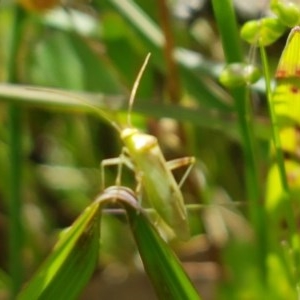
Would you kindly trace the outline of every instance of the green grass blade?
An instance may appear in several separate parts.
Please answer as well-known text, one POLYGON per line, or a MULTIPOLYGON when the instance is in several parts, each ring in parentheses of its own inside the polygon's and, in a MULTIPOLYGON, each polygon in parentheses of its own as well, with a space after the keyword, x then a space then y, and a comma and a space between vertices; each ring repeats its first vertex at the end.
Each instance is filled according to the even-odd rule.
POLYGON ((237 23, 233 8, 232 0, 217 1, 219 0, 213 0, 212 2, 216 19, 221 36, 222 44, 227 64, 228 63, 241 62, 243 59, 238 31, 237 23), (230 19, 227 18, 230 17, 230 19))
POLYGON ((177 300, 187 299, 191 300, 196 299, 201 299, 194 286, 185 272, 180 262, 171 249, 162 239, 144 214, 138 212, 130 206, 126 206, 130 224, 137 245, 146 271, 151 281, 159 299, 170 299, 177 300))
MULTIPOLYGON (((127 112, 127 104, 125 96, 120 95, 112 96, 107 94, 93 93, 84 93, 67 91, 63 91, 59 89, 39 88, 31 86, 4 84, 0 84, 0 101, 22 105, 57 111, 89 113, 95 113, 101 110, 104 114, 109 115, 111 120, 116 120, 116 112, 127 112)), ((223 113, 218 114, 214 111, 209 110, 184 107, 177 105, 161 104, 153 103, 150 101, 141 101, 137 100, 133 108, 134 111, 148 116, 153 116, 159 118, 166 117, 173 118, 179 121, 189 122, 207 128, 220 129, 231 136, 238 139, 236 123, 234 117, 227 113, 223 113)), ((265 130, 267 129, 265 125, 260 124, 265 130)), ((265 139, 268 139, 268 134, 265 134, 265 139)))
POLYGON ((98 197, 96 201, 103 204, 111 201, 118 202, 123 205, 126 210, 131 228, 133 234, 146 271, 151 281, 159 299, 168 299, 177 300, 187 299, 192 300, 201 299, 190 279, 184 271, 180 262, 171 249, 159 235, 143 212, 135 195, 130 189, 120 186, 113 186, 108 188, 98 197))
MULTIPOLYGON (((254 138, 253 123, 253 118, 250 105, 249 93, 246 86, 242 87, 238 87, 231 90, 233 96, 238 117, 238 121, 242 140, 244 155, 246 165, 245 168, 247 195, 249 202, 249 209, 251 221, 255 229, 255 232, 259 240, 258 244, 260 248, 259 252, 260 258, 261 269, 265 270, 264 262, 266 250, 265 240, 265 234, 264 213, 260 203, 259 203, 261 195, 257 158, 257 146, 254 138)), ((225 0, 221 1, 217 0, 212 1, 219 31, 221 36, 225 56, 227 64, 239 62, 244 62, 241 47, 238 28, 236 18, 234 13, 232 0, 225 0)))
MULTIPOLYGON (((238 87, 231 90, 235 103, 236 110, 238 115, 239 124, 241 136, 243 137, 243 147, 245 155, 246 165, 248 196, 251 202, 258 201, 260 194, 259 196, 257 165, 254 145, 255 145, 253 136, 251 112, 249 110, 249 95, 245 86, 243 87, 238 87)), ((242 55, 238 29, 236 19, 234 14, 232 1, 228 0, 220 1, 216 0, 212 1, 216 18, 222 41, 225 56, 227 64, 239 62, 243 62, 243 57, 242 55)), ((256 208, 252 208, 254 223, 257 223, 255 213, 256 208)))
MULTIPOLYGON (((8 108, 9 122, 9 156, 10 162, 9 185, 9 212, 10 216, 9 235, 9 267, 12 280, 11 289, 11 296, 14 297, 19 292, 23 278, 22 255, 23 234, 21 210, 22 208, 22 191, 21 193, 22 175, 21 169, 22 163, 22 130, 21 113, 20 108, 11 103, 8 108)), ((14 83, 18 81, 18 67, 16 63, 19 52, 21 50, 22 44, 23 25, 25 18, 25 13, 19 5, 15 4, 12 9, 12 19, 8 27, 11 31, 11 38, 8 49, 7 72, 7 81, 14 83)))
MULTIPOLYGON (((126 98, 123 96, 111 96, 106 94, 92 93, 82 93, 66 91, 61 92, 59 89, 39 88, 31 86, 4 84, 0 84, 0 101, 34 107, 38 107, 43 109, 73 113, 77 112, 86 113, 96 112, 95 108, 102 110, 106 113, 114 112, 126 112, 127 108, 126 98)), ((237 123, 235 116, 225 113, 218 114, 214 111, 207 110, 203 108, 199 109, 184 107, 177 105, 150 103, 150 101, 141 101, 137 100, 133 108, 134 111, 147 116, 152 116, 158 118, 166 117, 175 119, 182 122, 186 122, 206 128, 220 130, 230 137, 238 141, 241 141, 237 123)), ((264 120, 258 119, 255 123, 255 132, 259 138, 266 140, 269 139, 270 133, 269 125, 264 120)), ((114 119, 113 113, 111 119, 114 119)))
POLYGON ((20 294, 18 299, 22 300, 49 299, 76 299, 88 281, 97 263, 99 252, 99 224, 100 218, 99 211, 100 203, 93 203, 84 211, 67 231, 63 232, 53 251, 40 269, 20 294))

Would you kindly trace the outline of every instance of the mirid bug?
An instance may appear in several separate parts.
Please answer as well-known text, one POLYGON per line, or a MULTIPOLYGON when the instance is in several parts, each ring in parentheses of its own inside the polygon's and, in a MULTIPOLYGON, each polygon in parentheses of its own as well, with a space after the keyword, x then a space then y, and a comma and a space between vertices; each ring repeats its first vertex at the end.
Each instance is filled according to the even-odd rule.
POLYGON ((150 54, 148 54, 142 67, 139 72, 132 89, 129 101, 127 120, 127 127, 119 129, 121 138, 125 147, 119 158, 113 158, 102 161, 102 167, 110 165, 125 164, 132 169, 134 169, 138 182, 138 186, 141 186, 147 195, 147 197, 153 207, 166 224, 170 226, 179 238, 186 239, 189 237, 189 228, 186 209, 180 187, 184 181, 195 161, 194 157, 185 157, 167 162, 164 157, 156 137, 142 132, 132 126, 131 121, 131 111, 137 89, 142 75, 149 60, 150 54), (189 165, 185 174, 178 185, 171 170, 177 168, 189 165))

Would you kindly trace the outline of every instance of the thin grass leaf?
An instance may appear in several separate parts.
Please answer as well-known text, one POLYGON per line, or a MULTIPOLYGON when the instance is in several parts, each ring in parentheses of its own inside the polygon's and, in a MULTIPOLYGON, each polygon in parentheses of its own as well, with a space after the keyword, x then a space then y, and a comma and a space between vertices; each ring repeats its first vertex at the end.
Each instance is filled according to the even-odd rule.
POLYGON ((171 249, 159 235, 147 218, 143 213, 138 212, 130 206, 125 206, 133 234, 146 271, 151 281, 159 299, 170 299, 177 300, 187 299, 191 300, 196 299, 201 299, 190 279, 185 272, 180 262, 171 249))
MULTIPOLYGON (((15 297, 21 287, 23 272, 22 261, 23 233, 23 229, 21 220, 22 216, 21 212, 22 206, 22 145, 23 138, 22 133, 21 111, 20 108, 11 103, 8 108, 8 115, 9 157, 10 162, 8 187, 9 193, 9 214, 10 218, 9 233, 9 267, 12 281, 11 290, 11 297, 15 297)), ((8 45, 8 53, 6 65, 7 69, 5 70, 6 76, 5 80, 8 82, 14 83, 18 82, 18 65, 16 62, 22 46, 24 27, 24 22, 26 18, 26 14, 20 6, 16 4, 12 8, 12 17, 11 21, 7 23, 11 36, 8 45)))
POLYGON ((117 202, 125 207, 131 228, 133 234, 146 271, 151 281, 159 299, 165 299, 180 300, 184 299, 195 300, 201 299, 194 286, 187 275, 178 259, 167 244, 160 236, 154 228, 144 213, 139 205, 139 202, 134 193, 129 188, 118 186, 113 186, 108 188, 100 195, 96 201, 103 204, 112 201, 117 202))
POLYGON ((22 300, 49 299, 76 299, 88 281, 97 263, 99 251, 99 223, 100 219, 99 210, 100 206, 99 203, 93 203, 82 213, 71 227, 64 232, 54 248, 53 252, 19 295, 17 299, 22 300))
MULTIPOLYGON (((245 174, 246 196, 249 202, 249 215, 255 231, 260 249, 258 251, 259 255, 258 259, 262 272, 261 277, 264 278, 266 268, 265 263, 266 248, 265 241, 265 217, 259 201, 262 193, 259 177, 258 158, 258 146, 254 137, 254 122, 252 109, 250 103, 249 91, 246 86, 241 86, 230 89, 234 99, 242 142, 243 148, 243 154, 245 161, 245 174)), ((233 2, 230 0, 222 0, 224 1, 213 0, 212 3, 219 31, 221 36, 223 48, 227 64, 239 62, 242 63, 244 62, 236 17, 233 8, 233 2)))
MULTIPOLYGON (((102 110, 107 114, 111 112, 111 118, 113 121, 115 112, 125 112, 127 108, 126 98, 123 96, 114 96, 96 93, 84 93, 64 91, 58 89, 38 88, 31 86, 4 84, 0 84, 0 101, 22 105, 36 107, 49 110, 62 111, 74 113, 87 113, 96 112, 95 108, 102 110)), ((234 115, 207 110, 203 108, 199 109, 185 107, 176 105, 149 103, 151 101, 141 101, 137 100, 133 110, 141 114, 158 118, 166 117, 175 119, 182 122, 188 122, 206 128, 220 130, 235 140, 240 141, 240 138, 237 125, 237 121, 234 115)), ((265 140, 269 139, 270 133, 269 124, 264 120, 256 120, 255 127, 255 134, 260 138, 265 140)))

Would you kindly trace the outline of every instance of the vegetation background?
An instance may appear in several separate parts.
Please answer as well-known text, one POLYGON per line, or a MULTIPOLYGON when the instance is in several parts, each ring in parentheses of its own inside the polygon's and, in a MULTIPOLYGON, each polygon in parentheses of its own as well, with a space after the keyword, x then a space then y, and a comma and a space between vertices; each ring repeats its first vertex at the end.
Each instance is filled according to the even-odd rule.
MULTIPOLYGON (((0 299, 6 299, 11 292, 14 296, 23 284, 29 280, 50 252, 61 231, 70 225, 101 191, 100 161, 119 156, 122 146, 119 135, 109 122, 97 114, 97 109, 114 112, 122 123, 126 120, 129 94, 139 69, 148 52, 152 55, 139 87, 133 110, 133 125, 157 137, 167 160, 189 155, 196 157, 197 163, 182 190, 189 209, 190 224, 193 237, 187 242, 172 240, 169 245, 178 255, 186 271, 203 299, 260 299, 257 295, 267 295, 279 300, 284 295, 295 295, 294 281, 289 279, 275 258, 270 272, 277 275, 269 279, 262 263, 266 258, 260 243, 265 238, 264 223, 256 218, 257 207, 263 202, 268 169, 273 161, 269 154, 270 129, 268 121, 266 98, 262 82, 250 87, 229 90, 221 85, 218 78, 225 64, 235 62, 256 64, 259 55, 236 34, 247 20, 263 18, 269 10, 269 1, 193 1, 95 0, 90 3, 22 0, 17 4, 7 0, 0 3, 0 76, 3 84, 0 88, 1 109, 0 118, 0 299), (34 90, 22 90, 21 84, 45 88, 55 88, 73 92, 74 102, 65 98, 59 103, 59 94, 45 89, 39 94, 34 90), (77 99, 78 95, 95 104, 94 109, 77 99), (251 101, 251 112, 247 108, 249 103, 244 101, 251 101)), ((144 272, 134 240, 124 217, 103 210, 101 220, 101 249, 97 266, 80 299, 155 299, 153 288, 144 272)), ((273 74, 287 37, 286 33, 266 50, 270 64, 269 74, 273 74)), ((132 172, 124 170, 122 185, 134 188, 137 183, 132 172)), ((115 185, 116 167, 105 171, 106 186, 115 185)), ((182 173, 176 171, 175 175, 179 179, 182 173)))

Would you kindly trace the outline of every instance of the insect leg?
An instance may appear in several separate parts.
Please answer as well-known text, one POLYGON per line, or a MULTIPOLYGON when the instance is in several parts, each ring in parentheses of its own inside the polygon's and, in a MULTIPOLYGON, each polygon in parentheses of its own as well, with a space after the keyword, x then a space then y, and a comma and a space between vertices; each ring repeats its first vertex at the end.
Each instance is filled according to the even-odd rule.
POLYGON ((116 186, 120 186, 121 184, 122 168, 124 164, 128 168, 134 171, 134 167, 129 157, 128 158, 127 149, 123 148, 121 153, 119 157, 118 157, 107 159, 102 160, 100 165, 101 169, 101 189, 104 190, 105 188, 105 168, 109 166, 116 166, 118 167, 116 181, 116 186))
POLYGON ((167 165, 168 169, 173 170, 181 167, 188 166, 188 167, 184 174, 180 180, 178 184, 178 185, 180 189, 187 178, 191 171, 195 163, 195 158, 193 157, 183 157, 181 158, 176 159, 169 161, 167 161, 167 165))

